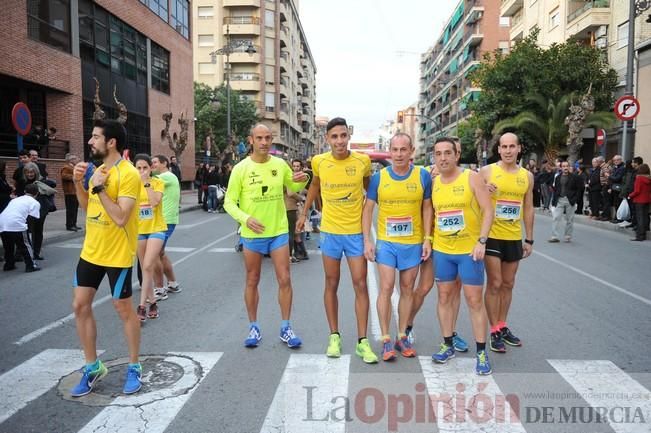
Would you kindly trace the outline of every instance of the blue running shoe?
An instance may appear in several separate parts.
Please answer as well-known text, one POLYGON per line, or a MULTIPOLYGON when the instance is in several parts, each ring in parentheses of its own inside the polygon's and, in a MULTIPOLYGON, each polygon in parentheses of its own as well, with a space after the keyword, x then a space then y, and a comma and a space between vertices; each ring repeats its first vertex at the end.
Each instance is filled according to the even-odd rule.
POLYGON ((490 340, 490 350, 494 352, 501 353, 506 353, 506 348, 502 339, 502 335, 499 331, 497 332, 491 333, 490 340))
POLYGON ((261 335, 260 330, 257 326, 253 325, 250 329, 248 336, 245 340, 244 342, 244 346, 249 348, 253 348, 258 346, 261 340, 261 335))
POLYGON ((455 358, 455 352, 454 347, 447 346, 445 343, 441 343, 439 352, 432 354, 432 360, 437 363, 444 364, 450 359, 455 358))
POLYGON ((476 367, 476 373, 479 375, 487 375, 491 374, 492 370, 485 350, 483 350, 478 352, 476 356, 477 360, 476 367))
POLYGON ((455 350, 455 351, 462 352, 467 352, 468 350, 468 345, 466 341, 455 333, 454 331, 453 336, 453 346, 455 350))
POLYGON ((291 326, 287 326, 287 327, 280 329, 280 339, 287 344, 289 348, 297 348, 301 346, 302 340, 297 336, 295 334, 291 326))
POLYGON ((70 392, 72 397, 80 397, 89 394, 100 379, 101 379, 109 372, 102 362, 98 360, 98 366, 96 369, 92 370, 85 366, 82 369, 82 377, 79 384, 73 388, 70 392))
POLYGON ((123 394, 132 394, 137 392, 141 389, 142 385, 141 379, 142 373, 142 367, 139 363, 137 364, 129 364, 127 369, 126 380, 123 389, 123 394))

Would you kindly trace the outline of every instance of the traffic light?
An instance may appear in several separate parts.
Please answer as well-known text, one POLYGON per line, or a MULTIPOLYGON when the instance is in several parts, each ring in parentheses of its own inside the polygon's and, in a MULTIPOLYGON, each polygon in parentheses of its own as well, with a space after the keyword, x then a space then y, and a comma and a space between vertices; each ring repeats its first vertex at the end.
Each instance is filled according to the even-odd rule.
POLYGON ((398 123, 403 123, 404 121, 404 112, 402 111, 398 111, 398 114, 397 119, 398 123))

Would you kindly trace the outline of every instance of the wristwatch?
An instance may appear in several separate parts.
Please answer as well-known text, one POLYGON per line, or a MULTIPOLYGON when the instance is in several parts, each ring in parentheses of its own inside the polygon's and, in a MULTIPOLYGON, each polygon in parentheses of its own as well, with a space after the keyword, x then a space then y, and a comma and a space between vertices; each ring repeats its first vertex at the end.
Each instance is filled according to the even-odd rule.
POLYGON ((105 186, 103 185, 97 185, 99 186, 94 186, 91 191, 92 194, 97 194, 105 190, 105 186))
POLYGON ((479 237, 478 242, 483 245, 485 245, 487 242, 487 237, 479 237))
POLYGON ((151 187, 151 184, 148 182, 144 184, 144 187, 147 188, 151 187))
POLYGON ((533 245, 534 244, 534 240, 525 239, 524 242, 530 245, 533 245))

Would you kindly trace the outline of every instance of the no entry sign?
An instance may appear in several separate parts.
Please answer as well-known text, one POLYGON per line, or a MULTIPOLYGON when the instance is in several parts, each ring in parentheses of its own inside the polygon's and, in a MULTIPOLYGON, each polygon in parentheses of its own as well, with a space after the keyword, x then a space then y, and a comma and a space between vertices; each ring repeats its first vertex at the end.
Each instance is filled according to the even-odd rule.
POLYGON ((597 146, 601 146, 605 143, 606 139, 606 131, 603 129, 598 129, 597 131, 596 138, 596 142, 597 146))

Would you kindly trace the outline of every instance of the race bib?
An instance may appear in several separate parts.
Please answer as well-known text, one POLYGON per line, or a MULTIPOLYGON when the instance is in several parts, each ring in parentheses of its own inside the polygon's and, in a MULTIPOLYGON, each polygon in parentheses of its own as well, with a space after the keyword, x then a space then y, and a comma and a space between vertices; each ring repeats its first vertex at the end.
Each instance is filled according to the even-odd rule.
POLYGON ((410 215, 409 217, 389 218, 386 219, 386 237, 407 237, 413 235, 413 225, 412 218, 410 215))
POLYGON ((453 210, 451 211, 441 212, 437 214, 437 224, 440 232, 453 232, 462 231, 465 227, 465 223, 463 210, 453 210))
POLYGON ((141 205, 140 207, 140 211, 139 216, 141 220, 149 220, 153 219, 153 209, 150 205, 146 204, 148 205, 141 205))
POLYGON ((496 204, 495 213, 495 218, 503 220, 519 220, 521 212, 521 202, 505 200, 497 200, 496 204))

